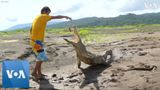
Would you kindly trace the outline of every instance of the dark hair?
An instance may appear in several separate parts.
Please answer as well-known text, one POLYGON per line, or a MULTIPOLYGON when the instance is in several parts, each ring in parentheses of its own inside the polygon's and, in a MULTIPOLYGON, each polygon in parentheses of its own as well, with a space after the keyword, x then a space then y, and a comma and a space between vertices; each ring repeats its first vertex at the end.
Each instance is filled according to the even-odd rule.
POLYGON ((51 12, 50 8, 47 6, 43 7, 41 10, 41 14, 43 14, 45 12, 51 12))

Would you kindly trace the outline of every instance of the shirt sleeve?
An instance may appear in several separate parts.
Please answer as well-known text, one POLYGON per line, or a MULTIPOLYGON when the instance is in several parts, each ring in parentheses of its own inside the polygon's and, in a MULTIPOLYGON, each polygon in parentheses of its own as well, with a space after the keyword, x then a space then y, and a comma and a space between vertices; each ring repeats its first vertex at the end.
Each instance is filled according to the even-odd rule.
POLYGON ((44 17, 46 21, 47 21, 51 20, 51 16, 47 15, 44 16, 44 17))

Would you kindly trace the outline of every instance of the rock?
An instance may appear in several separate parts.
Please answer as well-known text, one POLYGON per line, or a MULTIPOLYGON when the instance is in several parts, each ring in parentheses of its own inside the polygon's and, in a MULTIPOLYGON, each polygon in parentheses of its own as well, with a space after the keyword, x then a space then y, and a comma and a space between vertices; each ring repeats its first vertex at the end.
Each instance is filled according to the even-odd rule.
POLYGON ((50 36, 46 36, 45 38, 52 38, 50 36))
POLYGON ((147 54, 147 52, 139 52, 138 54, 139 56, 143 56, 147 54))
POLYGON ((56 49, 52 47, 49 47, 46 49, 47 53, 54 54, 52 53, 56 53, 56 49))
POLYGON ((55 48, 56 50, 60 50, 60 48, 56 47, 55 48))
POLYGON ((142 51, 143 49, 142 48, 138 48, 138 51, 142 51))
POLYGON ((57 77, 57 75, 55 74, 53 74, 52 77, 57 77))
POLYGON ((64 83, 64 86, 69 86, 69 84, 68 83, 64 83))
POLYGON ((76 79, 72 79, 68 81, 71 83, 74 83, 80 81, 76 79))
POLYGON ((150 47, 151 49, 158 48, 156 46, 152 46, 150 47))
POLYGON ((31 39, 27 37, 22 40, 26 40, 29 41, 31 39))
POLYGON ((108 80, 107 79, 103 79, 101 82, 101 84, 103 84, 107 82, 108 80))
POLYGON ((111 77, 110 79, 109 77, 109 81, 112 82, 117 82, 119 81, 115 78, 111 77))
POLYGON ((55 53, 51 55, 55 56, 54 57, 58 56, 58 53, 55 53))
POLYGON ((74 74, 76 73, 72 73, 71 75, 66 78, 72 78, 78 76, 78 73, 74 74))
POLYGON ((149 83, 149 79, 150 78, 146 77, 146 83, 149 83))
POLYGON ((67 53, 68 52, 63 51, 63 52, 64 57, 67 53))
POLYGON ((117 73, 113 73, 112 72, 111 77, 117 76, 117 73))
POLYGON ((90 90, 94 90, 96 89, 92 86, 90 86, 90 90))
POLYGON ((150 32, 147 34, 154 34, 154 32, 150 32))
POLYGON ((128 47, 135 47, 139 45, 131 44, 133 45, 128 45, 128 47))
POLYGON ((4 53, 9 54, 15 54, 16 52, 17 51, 13 51, 7 50, 8 51, 4 51, 4 53))
POLYGON ((30 46, 25 48, 27 51, 32 51, 32 47, 30 46))
POLYGON ((125 51, 128 49, 124 48, 120 50, 125 51))
POLYGON ((62 77, 58 78, 58 80, 65 80, 63 79, 65 78, 62 77))

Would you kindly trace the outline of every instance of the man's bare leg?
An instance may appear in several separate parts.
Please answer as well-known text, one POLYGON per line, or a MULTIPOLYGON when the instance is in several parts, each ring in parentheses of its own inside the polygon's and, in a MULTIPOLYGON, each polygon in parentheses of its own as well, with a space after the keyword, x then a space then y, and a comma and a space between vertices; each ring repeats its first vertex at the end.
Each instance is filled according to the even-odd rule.
POLYGON ((37 61, 34 69, 32 73, 33 74, 31 75, 36 77, 40 75, 41 73, 41 67, 42 61, 37 61))
POLYGON ((44 61, 39 61, 37 70, 37 74, 38 76, 42 76, 41 66, 43 62, 44 61))

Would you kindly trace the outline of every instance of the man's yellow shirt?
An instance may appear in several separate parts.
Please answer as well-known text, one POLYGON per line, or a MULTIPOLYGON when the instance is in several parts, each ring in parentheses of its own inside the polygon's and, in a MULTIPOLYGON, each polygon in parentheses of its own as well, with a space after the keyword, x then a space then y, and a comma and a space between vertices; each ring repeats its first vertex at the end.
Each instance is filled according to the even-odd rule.
POLYGON ((32 24, 32 29, 30 37, 31 37, 31 40, 39 40, 43 42, 44 41, 45 31, 46 25, 49 20, 51 20, 51 16, 50 16, 46 14, 41 14, 37 16, 34 20, 32 24))

